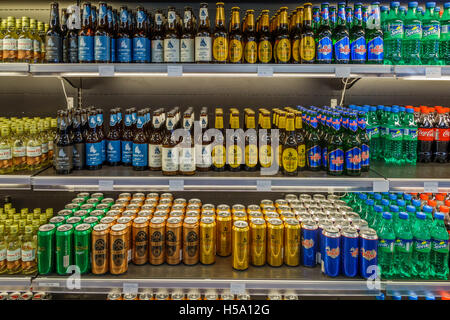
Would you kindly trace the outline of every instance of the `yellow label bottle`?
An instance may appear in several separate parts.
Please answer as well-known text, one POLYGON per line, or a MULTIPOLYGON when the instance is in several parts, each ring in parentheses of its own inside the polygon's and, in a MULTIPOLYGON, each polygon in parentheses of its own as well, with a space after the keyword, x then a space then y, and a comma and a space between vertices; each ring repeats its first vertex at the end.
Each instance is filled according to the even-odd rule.
POLYGON ((228 53, 228 36, 225 25, 225 20, 224 3, 220 2, 217 3, 215 23, 215 27, 213 37, 213 61, 217 63, 224 63, 227 61, 228 53))
POLYGON ((312 7, 311 3, 305 3, 304 8, 303 25, 301 41, 300 46, 300 53, 301 63, 314 63, 315 55, 315 47, 314 32, 312 28, 312 7))
POLYGON ((287 7, 282 7, 280 14, 280 20, 279 31, 277 36, 276 53, 277 59, 277 63, 289 63, 291 58, 291 45, 288 27, 288 16, 287 7))
POLYGON ((284 175, 296 175, 298 166, 298 154, 296 136, 295 132, 294 119, 294 113, 288 113, 286 120, 286 135, 283 142, 282 163, 282 170, 284 175))
POLYGON ((239 7, 232 7, 232 17, 230 30, 229 53, 229 63, 242 63, 243 55, 243 46, 242 42, 243 40, 243 36, 241 30, 240 24, 239 7))

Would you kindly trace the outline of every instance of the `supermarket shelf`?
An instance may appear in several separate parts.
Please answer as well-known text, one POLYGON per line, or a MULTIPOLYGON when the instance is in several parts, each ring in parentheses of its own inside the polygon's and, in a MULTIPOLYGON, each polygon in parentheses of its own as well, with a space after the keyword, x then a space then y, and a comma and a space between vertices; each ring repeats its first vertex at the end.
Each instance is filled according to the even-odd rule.
POLYGON ((306 171, 302 172, 296 177, 287 177, 280 174, 273 176, 261 176, 259 172, 212 172, 202 173, 198 172, 193 176, 162 176, 161 171, 135 171, 128 167, 105 167, 97 171, 90 171, 86 170, 76 171, 69 175, 56 175, 54 169, 50 168, 31 178, 33 189, 39 191, 50 191, 54 190, 63 191, 154 191, 247 191, 312 192, 328 191, 332 192, 349 191, 372 191, 375 181, 384 181, 383 177, 373 171, 363 174, 359 177, 351 177, 345 176, 337 178, 327 176, 326 171, 314 172, 306 171))
MULTIPOLYGON (((11 174, 0 175, 0 190, 31 190, 31 177, 36 174, 42 171, 43 169, 32 171, 24 170, 15 172, 11 174)), ((48 168, 47 166, 44 170, 48 168)))
POLYGON ((450 294, 450 281, 386 281, 384 284, 384 288, 388 296, 395 295, 407 296, 414 292, 418 296, 425 296, 428 294, 432 294, 438 297, 450 294))
POLYGON ((31 286, 32 276, 16 275, 3 275, 1 276, 0 277, 0 290, 9 292, 10 291, 29 291, 31 286))
POLYGON ((0 77, 3 76, 28 76, 29 74, 29 64, 27 63, 1 63, 0 66, 0 77))

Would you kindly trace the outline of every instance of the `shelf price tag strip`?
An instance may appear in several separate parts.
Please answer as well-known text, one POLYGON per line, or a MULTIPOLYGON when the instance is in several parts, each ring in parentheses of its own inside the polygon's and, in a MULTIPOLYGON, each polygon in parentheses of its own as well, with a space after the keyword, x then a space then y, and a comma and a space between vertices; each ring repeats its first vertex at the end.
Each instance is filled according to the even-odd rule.
POLYGON ((272 188, 271 184, 271 180, 258 180, 257 179, 256 184, 257 191, 271 191, 272 188))
POLYGON ((344 67, 336 66, 335 69, 335 77, 338 78, 346 78, 350 76, 351 68, 349 67, 344 67))
POLYGON ((102 66, 102 65, 98 67, 99 76, 102 77, 113 77, 115 74, 115 70, 113 65, 109 66, 110 65, 104 66, 102 66))
POLYGON ((123 283, 123 294, 137 294, 138 292, 138 284, 136 283, 123 283))
POLYGON ((441 67, 426 67, 425 72, 425 77, 428 78, 441 78, 442 74, 442 72, 441 67))
POLYGON ((99 191, 113 191, 114 189, 114 181, 112 180, 99 180, 99 184, 98 187, 99 191))
POLYGON ((171 65, 167 66, 167 72, 169 77, 181 77, 183 74, 183 69, 181 65, 171 65))
POLYGON ((258 66, 257 69, 257 75, 260 77, 273 77, 273 67, 265 66, 258 66))
POLYGON ((245 283, 231 283, 230 286, 230 290, 231 294, 237 295, 246 293, 245 292, 245 283))
POLYGON ((388 192, 389 190, 389 181, 387 180, 383 180, 379 181, 374 181, 373 184, 373 192, 388 192))
POLYGON ((178 180, 169 180, 169 191, 184 191, 184 180, 180 179, 176 179, 178 180))
POLYGON ((424 193, 438 193, 438 186, 439 184, 440 183, 432 181, 434 182, 424 182, 424 193))

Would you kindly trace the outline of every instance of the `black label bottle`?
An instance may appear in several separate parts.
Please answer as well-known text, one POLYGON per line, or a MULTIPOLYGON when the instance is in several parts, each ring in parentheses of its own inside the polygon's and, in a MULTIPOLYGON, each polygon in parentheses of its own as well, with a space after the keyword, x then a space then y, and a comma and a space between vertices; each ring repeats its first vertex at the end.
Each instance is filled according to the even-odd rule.
POLYGON ((45 46, 46 50, 45 55, 45 63, 63 63, 63 46, 61 33, 59 13, 59 7, 57 2, 51 4, 50 15, 49 29, 46 33, 45 40, 45 46))
POLYGON ((55 150, 55 161, 54 161, 56 173, 59 174, 68 174, 72 171, 73 165, 73 143, 71 138, 71 134, 68 129, 68 116, 67 111, 62 111, 62 116, 59 122, 59 133, 57 139, 54 144, 55 150))

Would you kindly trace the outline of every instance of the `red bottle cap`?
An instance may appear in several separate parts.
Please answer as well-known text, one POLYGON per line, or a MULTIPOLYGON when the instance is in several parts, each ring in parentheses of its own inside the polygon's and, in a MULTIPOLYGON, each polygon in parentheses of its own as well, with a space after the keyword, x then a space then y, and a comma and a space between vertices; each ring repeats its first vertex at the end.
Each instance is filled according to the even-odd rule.
POLYGON ((450 207, 450 198, 449 200, 445 200, 445 204, 446 206, 450 207))
POLYGON ((427 113, 425 112, 429 109, 428 108, 427 106, 420 106, 420 109, 422 113, 427 113))
POLYGON ((449 207, 447 206, 442 205, 439 207, 439 211, 443 213, 449 213, 449 207))
POLYGON ((439 193, 440 194, 436 194, 435 197, 437 201, 444 201, 445 197, 445 194, 439 193))
POLYGON ((437 204, 435 200, 428 200, 428 205, 432 207, 436 207, 437 204))
POLYGON ((420 198, 421 200, 425 200, 428 201, 428 195, 423 193, 421 195, 420 193, 420 198))

